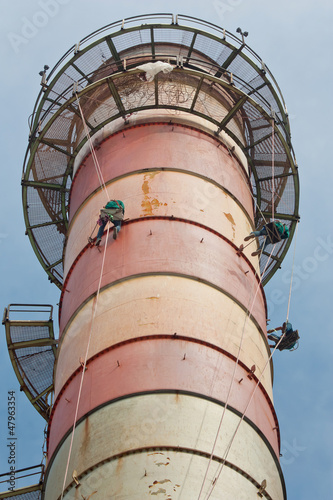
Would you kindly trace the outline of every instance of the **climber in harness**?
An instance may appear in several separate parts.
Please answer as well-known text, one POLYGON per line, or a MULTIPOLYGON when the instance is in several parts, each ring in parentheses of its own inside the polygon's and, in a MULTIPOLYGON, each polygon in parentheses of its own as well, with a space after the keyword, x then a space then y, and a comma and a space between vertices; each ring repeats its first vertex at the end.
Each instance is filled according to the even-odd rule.
POLYGON ((299 338, 298 330, 293 330, 292 324, 289 322, 285 322, 282 326, 275 329, 269 330, 267 331, 268 335, 268 339, 275 342, 275 345, 269 347, 275 347, 279 343, 278 347, 277 347, 280 351, 285 350, 295 350, 298 346, 298 342, 299 338), (276 332, 279 330, 283 331, 281 336, 276 334, 276 332))
POLYGON ((125 209, 124 204, 121 200, 110 200, 105 206, 104 208, 100 210, 100 214, 99 218, 97 222, 100 226, 98 232, 95 245, 99 246, 106 226, 108 222, 112 222, 114 226, 113 227, 113 239, 116 239, 121 227, 122 222, 124 217, 124 213, 125 209))
POLYGON ((250 235, 246 236, 243 240, 247 241, 253 238, 261 236, 265 236, 265 239, 257 250, 250 255, 255 256, 259 254, 270 244, 275 244, 289 237, 289 227, 285 224, 278 221, 273 221, 263 226, 261 230, 251 232, 250 235))

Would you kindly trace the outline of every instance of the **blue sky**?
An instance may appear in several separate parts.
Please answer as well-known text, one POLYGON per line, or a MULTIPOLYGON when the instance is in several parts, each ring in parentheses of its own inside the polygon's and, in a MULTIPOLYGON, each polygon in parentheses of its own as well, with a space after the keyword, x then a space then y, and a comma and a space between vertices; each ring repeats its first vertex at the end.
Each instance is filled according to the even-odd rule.
MULTIPOLYGON (((238 26, 249 32, 247 43, 260 55, 275 77, 283 93, 290 116, 293 146, 297 157, 301 186, 301 221, 298 232, 294 280, 289 319, 300 332, 301 339, 298 351, 276 353, 274 362, 275 372, 274 395, 282 439, 282 463, 289 500, 331 499, 333 495, 333 405, 332 397, 333 365, 332 300, 333 254, 332 196, 333 174, 331 154, 333 109, 332 104, 333 72, 332 58, 333 36, 333 5, 331 0, 306 1, 286 0, 271 2, 264 0, 148 1, 140 2, 129 0, 117 3, 105 0, 53 0, 53 8, 38 28, 38 13, 45 10, 46 0, 14 0, 10 2, 4 0, 0 22, 2 74, 0 95, 2 116, 2 175, 0 203, 0 240, 1 272, 0 306, 4 307, 10 303, 52 303, 55 307, 59 299, 59 290, 49 283, 26 237, 22 211, 20 182, 24 155, 28 141, 28 119, 40 88, 39 72, 47 63, 51 68, 69 47, 88 34, 104 25, 125 17, 156 12, 181 13, 213 22, 235 33, 238 26)), ((5 344, 4 327, 0 336, 0 472, 7 471, 7 392, 12 389, 16 390, 17 404, 17 468, 40 464, 44 422, 19 390, 5 344)), ((290 276, 294 246, 292 246, 282 268, 266 287, 271 326, 280 324, 286 319, 290 276)))

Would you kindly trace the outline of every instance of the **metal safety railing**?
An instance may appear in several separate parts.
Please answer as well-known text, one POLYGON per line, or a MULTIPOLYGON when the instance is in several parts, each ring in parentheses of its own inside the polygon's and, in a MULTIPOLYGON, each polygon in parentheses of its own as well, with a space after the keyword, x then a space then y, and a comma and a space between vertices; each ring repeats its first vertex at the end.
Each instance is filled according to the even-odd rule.
POLYGON ((12 471, 0 474, 0 491, 7 483, 9 489, 0 493, 0 499, 4 500, 15 497, 19 500, 40 500, 45 468, 43 464, 33 466, 12 471), (28 486, 17 488, 16 486, 18 481, 24 479, 33 477, 34 476, 39 476, 38 483, 28 486))
POLYGON ((53 305, 12 304, 5 308, 2 322, 5 326, 8 351, 12 364, 20 385, 20 390, 24 392, 32 404, 43 417, 48 420, 52 404, 53 390, 53 369, 58 341, 54 337, 52 314, 53 310, 53 305), (21 319, 22 314, 31 319, 21 319))

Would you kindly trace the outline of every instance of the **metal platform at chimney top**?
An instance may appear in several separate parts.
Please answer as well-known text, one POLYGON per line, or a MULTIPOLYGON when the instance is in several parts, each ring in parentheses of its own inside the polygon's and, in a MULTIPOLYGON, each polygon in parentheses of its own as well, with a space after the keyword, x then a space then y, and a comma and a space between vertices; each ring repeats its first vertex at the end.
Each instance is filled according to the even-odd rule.
POLYGON ((262 255, 260 265, 264 270, 263 283, 267 282, 279 267, 290 245, 299 216, 299 185, 297 164, 291 142, 288 116, 281 92, 272 74, 257 54, 245 43, 243 34, 240 38, 220 27, 188 16, 167 14, 157 14, 149 16, 137 16, 113 23, 91 34, 70 49, 48 74, 42 76, 42 87, 32 114, 29 144, 24 163, 22 181, 24 210, 27 233, 39 260, 52 282, 61 288, 63 279, 62 257, 68 223, 68 205, 75 158, 87 140, 77 104, 78 95, 91 137, 105 126, 113 123, 117 128, 130 126, 130 115, 152 110, 168 110, 170 120, 177 121, 177 113, 188 113, 207 121, 217 139, 224 132, 241 148, 248 161, 254 198, 257 204, 256 225, 274 217, 290 225, 290 238, 276 245, 269 263, 267 254, 262 255), (159 73, 150 84, 139 78, 138 65, 159 60, 169 62, 174 68, 170 74, 159 73), (274 129, 274 151, 272 147, 272 125, 274 129), (271 172, 274 157, 274 180, 271 172))

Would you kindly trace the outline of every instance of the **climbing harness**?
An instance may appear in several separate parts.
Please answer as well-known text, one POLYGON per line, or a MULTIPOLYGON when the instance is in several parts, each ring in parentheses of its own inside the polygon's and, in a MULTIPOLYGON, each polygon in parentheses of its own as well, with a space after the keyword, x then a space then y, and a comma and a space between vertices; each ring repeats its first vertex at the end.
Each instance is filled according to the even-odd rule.
MULTIPOLYGON (((298 347, 298 341, 300 338, 297 330, 293 331, 290 331, 292 332, 282 334, 280 338, 279 339, 279 344, 278 348, 280 351, 284 350, 288 350, 292 351, 297 349, 298 347)), ((268 339, 276 342, 277 338, 273 335, 268 334, 268 339)), ((274 346, 269 346, 271 347, 275 347, 276 343, 274 346)))
POLYGON ((112 222, 114 220, 123 220, 124 214, 122 208, 104 208, 100 210, 100 218, 103 219, 107 218, 108 220, 112 222))
POLYGON ((276 225, 276 222, 274 221, 267 224, 266 223, 265 229, 266 227, 267 237, 268 237, 271 244, 275 244, 281 241, 281 236, 276 225))

